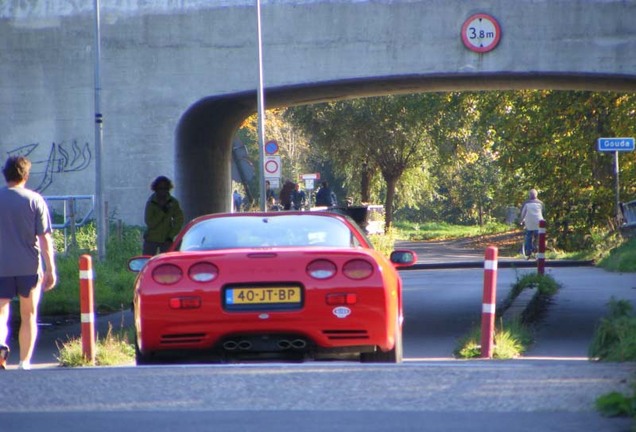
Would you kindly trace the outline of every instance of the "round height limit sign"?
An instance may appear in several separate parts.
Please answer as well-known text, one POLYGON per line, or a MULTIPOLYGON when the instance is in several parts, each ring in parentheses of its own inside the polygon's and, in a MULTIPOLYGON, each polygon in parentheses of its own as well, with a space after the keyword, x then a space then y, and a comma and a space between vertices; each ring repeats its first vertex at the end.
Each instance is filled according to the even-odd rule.
POLYGON ((281 173, 281 157, 277 155, 269 156, 265 156, 264 165, 265 177, 280 177, 281 173))
POLYGON ((495 18, 486 14, 480 13, 471 16, 463 23, 461 34, 464 45, 472 51, 480 53, 491 51, 498 45, 501 35, 501 29, 499 24, 495 18))

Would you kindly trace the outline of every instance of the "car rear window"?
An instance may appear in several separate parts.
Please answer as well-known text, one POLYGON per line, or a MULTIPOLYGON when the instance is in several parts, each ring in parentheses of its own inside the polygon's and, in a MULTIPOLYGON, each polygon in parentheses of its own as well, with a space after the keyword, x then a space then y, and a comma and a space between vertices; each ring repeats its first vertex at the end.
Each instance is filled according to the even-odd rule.
POLYGON ((242 215, 215 218, 204 220, 190 228, 183 238, 179 250, 186 251, 223 249, 232 248, 287 247, 308 246, 355 247, 360 245, 348 226, 340 220, 332 217, 316 215, 292 215, 254 216, 242 215))

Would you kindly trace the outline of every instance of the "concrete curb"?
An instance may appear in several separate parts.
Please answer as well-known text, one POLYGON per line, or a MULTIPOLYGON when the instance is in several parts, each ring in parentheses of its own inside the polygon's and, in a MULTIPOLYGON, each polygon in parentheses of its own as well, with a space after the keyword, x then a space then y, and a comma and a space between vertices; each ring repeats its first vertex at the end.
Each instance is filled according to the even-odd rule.
MULTIPOLYGON (((428 263, 417 263, 408 267, 403 267, 398 270, 406 270, 442 269, 471 268, 483 268, 484 264, 483 261, 467 261, 465 262, 428 263)), ((589 267, 595 265, 594 261, 583 261, 561 260, 545 262, 545 267, 589 267)), ((498 263, 498 268, 536 268, 537 266, 536 261, 516 260, 505 261, 499 260, 498 263)))
POLYGON ((504 322, 508 322, 516 320, 521 320, 523 314, 531 302, 538 293, 538 289, 533 289, 527 288, 522 290, 512 302, 505 310, 501 316, 504 322))

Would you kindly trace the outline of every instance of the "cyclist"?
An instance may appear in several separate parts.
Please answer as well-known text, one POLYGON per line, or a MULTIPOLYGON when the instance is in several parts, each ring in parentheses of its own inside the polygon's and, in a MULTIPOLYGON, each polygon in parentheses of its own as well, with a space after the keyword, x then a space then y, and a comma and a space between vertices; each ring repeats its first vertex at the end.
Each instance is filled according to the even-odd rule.
POLYGON ((528 200, 525 201, 522 207, 520 216, 521 224, 525 224, 525 233, 523 253, 528 260, 536 250, 536 239, 538 235, 539 223, 543 219, 543 214, 544 206, 543 202, 538 199, 538 193, 536 189, 530 189, 528 196, 528 200))

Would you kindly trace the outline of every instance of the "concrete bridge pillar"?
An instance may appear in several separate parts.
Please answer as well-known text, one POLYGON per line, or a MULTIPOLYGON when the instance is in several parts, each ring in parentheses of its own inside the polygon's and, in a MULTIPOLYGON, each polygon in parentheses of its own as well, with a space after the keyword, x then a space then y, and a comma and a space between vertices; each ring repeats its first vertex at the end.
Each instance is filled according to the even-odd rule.
POLYGON ((231 179, 231 156, 233 136, 245 118, 256 111, 256 95, 252 96, 236 97, 231 99, 221 98, 205 98, 193 105, 180 119, 177 130, 175 156, 175 168, 176 194, 180 199, 187 220, 205 214, 231 211, 232 184, 231 179))

